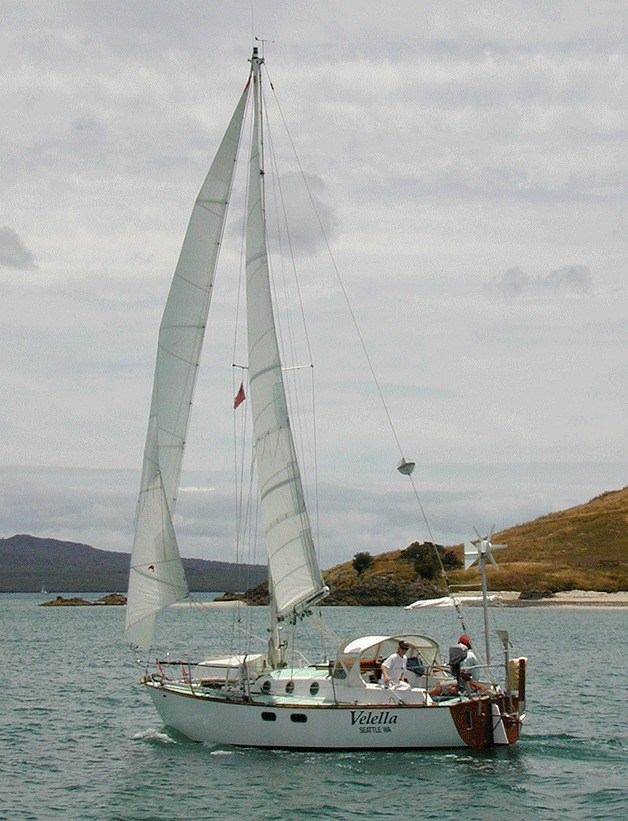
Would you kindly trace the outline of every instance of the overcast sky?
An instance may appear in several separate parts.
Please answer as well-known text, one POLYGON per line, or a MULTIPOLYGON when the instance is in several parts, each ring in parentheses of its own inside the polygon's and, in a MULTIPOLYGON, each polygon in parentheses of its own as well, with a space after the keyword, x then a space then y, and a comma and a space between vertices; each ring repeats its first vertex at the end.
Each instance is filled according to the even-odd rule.
MULTIPOLYGON (((471 537, 473 528, 506 527, 627 484, 627 299, 625 214, 626 156, 626 7, 624 2, 316 2, 90 2, 1 2, 2 214, 0 218, 1 352, 0 537, 18 532, 86 542, 103 549, 130 550, 160 316, 192 205, 246 78, 253 33, 264 40, 267 65, 406 455, 417 462, 416 478, 434 537, 445 544, 471 537)), ((305 264, 304 299, 314 338, 322 342, 319 454, 322 565, 329 566, 362 550, 382 553, 428 537, 406 484, 394 469, 399 455, 380 408, 366 409, 367 372, 353 343, 345 342, 348 319, 336 305, 339 290, 307 218, 296 212, 295 254, 305 264)), ((219 422, 215 408, 231 402, 232 373, 213 364, 214 337, 208 334, 178 507, 178 531, 182 554, 232 561, 231 417, 219 422)), ((233 307, 240 245, 233 225, 229 227, 211 315, 221 328, 233 307)))

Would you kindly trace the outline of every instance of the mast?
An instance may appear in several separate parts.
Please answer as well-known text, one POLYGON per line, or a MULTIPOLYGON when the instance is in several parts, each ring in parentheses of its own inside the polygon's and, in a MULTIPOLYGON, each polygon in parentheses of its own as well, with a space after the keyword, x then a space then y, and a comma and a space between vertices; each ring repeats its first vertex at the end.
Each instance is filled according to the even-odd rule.
POLYGON ((488 622, 488 603, 487 584, 486 563, 485 554, 481 552, 479 560, 481 575, 482 591, 483 613, 486 663, 490 675, 490 646, 488 622))
POLYGON ((284 664, 280 623, 281 618, 304 610, 327 593, 317 561, 290 422, 271 293, 266 231, 262 112, 261 66, 264 61, 255 47, 251 59, 253 83, 254 118, 251 148, 246 233, 246 279, 249 392, 259 489, 260 507, 265 531, 269 570, 270 631, 269 660, 275 668, 284 664))
MULTIPOLYGON (((263 236, 266 237, 266 202, 265 189, 263 111, 263 96, 261 82, 261 68, 264 58, 259 56, 258 47, 254 47, 251 61, 253 85, 254 139, 257 143, 258 157, 257 169, 250 168, 253 174, 256 169, 260 190, 260 214, 263 226, 263 236)), ((286 642, 281 640, 281 628, 278 617, 276 600, 274 595, 271 569, 269 564, 268 577, 269 626, 268 658, 270 664, 274 669, 285 667, 285 652, 286 642)), ((254 145, 252 152, 256 149, 254 145)))

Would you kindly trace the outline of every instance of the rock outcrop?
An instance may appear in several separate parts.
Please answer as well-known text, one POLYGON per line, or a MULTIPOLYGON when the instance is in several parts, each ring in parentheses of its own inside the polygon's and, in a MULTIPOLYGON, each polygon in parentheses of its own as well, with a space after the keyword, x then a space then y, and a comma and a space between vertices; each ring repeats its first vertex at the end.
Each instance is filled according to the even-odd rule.
POLYGON ((99 606, 119 606, 126 605, 127 601, 126 596, 116 593, 110 593, 94 601, 90 601, 80 597, 73 597, 65 598, 59 594, 55 599, 42 603, 41 606, 56 607, 99 606))

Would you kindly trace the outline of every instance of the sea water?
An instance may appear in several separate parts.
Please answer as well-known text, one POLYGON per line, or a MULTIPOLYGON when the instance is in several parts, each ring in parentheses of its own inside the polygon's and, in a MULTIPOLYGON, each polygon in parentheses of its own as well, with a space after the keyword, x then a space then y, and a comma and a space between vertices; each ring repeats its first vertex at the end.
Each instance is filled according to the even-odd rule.
MULTIPOLYGON (((619 609, 528 607, 492 611, 491 626, 508 628, 517 654, 529 656, 527 716, 521 741, 511 748, 337 753, 266 751, 197 744, 164 727, 138 680, 141 673, 123 639, 124 608, 46 608, 38 606, 45 596, 22 594, 0 594, 1 679, 0 768, 0 818, 5 819, 266 819, 352 819, 385 817, 420 819, 628 819, 628 673, 627 610, 619 609)), ((457 639, 461 627, 452 611, 404 611, 399 608, 329 608, 323 608, 324 621, 341 637, 392 632, 428 633, 446 647, 457 639)), ((177 647, 191 642, 196 653, 218 649, 217 629, 245 629, 264 638, 264 608, 242 608, 239 622, 233 623, 234 612, 225 608, 173 608, 160 620, 177 647)), ((465 629, 479 637, 481 609, 465 610, 465 629)), ((308 624, 305 643, 315 655, 315 631, 308 624)))

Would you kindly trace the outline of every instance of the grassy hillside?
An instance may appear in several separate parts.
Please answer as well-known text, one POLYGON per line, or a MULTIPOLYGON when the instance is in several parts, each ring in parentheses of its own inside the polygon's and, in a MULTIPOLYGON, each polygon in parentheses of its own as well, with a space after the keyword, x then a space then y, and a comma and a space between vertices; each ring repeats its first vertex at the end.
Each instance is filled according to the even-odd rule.
MULTIPOLYGON (((493 543, 506 543, 509 548, 496 554, 500 571, 488 567, 489 586, 493 589, 526 591, 538 589, 556 592, 577 589, 615 592, 628 589, 628 486, 620 490, 608 492, 584 504, 494 534, 493 543)), ((400 587, 424 583, 426 595, 430 595, 431 583, 417 576, 414 564, 402 555, 404 551, 396 550, 373 557, 370 565, 359 575, 354 568, 352 561, 336 566, 325 573, 325 578, 339 600, 343 597, 367 599, 370 590, 377 591, 391 585, 400 587)), ((448 570, 449 580, 453 585, 479 583, 479 574, 475 566, 468 571, 457 569, 448 570)), ((458 558, 462 559, 463 545, 452 548, 458 558)), ((400 596, 409 602, 407 591, 402 591, 400 596)))
MULTIPOLYGON (((542 517, 531 522, 502 531, 494 536, 494 543, 506 543, 509 548, 496 555, 500 568, 498 581, 494 570, 489 570, 492 584, 503 589, 524 590, 539 587, 554 590, 586 589, 613 592, 628 589, 628 486, 620 490, 607 492, 582 505, 542 517)), ((455 573, 455 581, 462 582, 462 576, 472 575, 470 570, 467 574, 455 573)))

